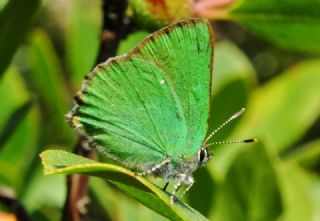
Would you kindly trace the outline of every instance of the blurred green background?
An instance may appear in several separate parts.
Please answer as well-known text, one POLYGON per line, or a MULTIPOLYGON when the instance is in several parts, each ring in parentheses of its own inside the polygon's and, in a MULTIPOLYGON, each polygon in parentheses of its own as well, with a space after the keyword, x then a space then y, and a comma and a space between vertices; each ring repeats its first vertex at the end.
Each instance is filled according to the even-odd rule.
MULTIPOLYGON (((0 0, 0 220, 15 220, 14 213, 24 211, 23 217, 30 220, 49 221, 62 220, 67 194, 67 181, 64 175, 44 176, 39 153, 47 149, 60 149, 73 152, 77 139, 76 133, 67 125, 64 116, 72 106, 72 96, 81 86, 82 79, 97 63, 113 55, 126 53, 151 32, 175 20, 195 16, 207 16, 212 22, 215 35, 215 48, 212 107, 210 115, 209 131, 213 130, 243 106, 247 109, 245 115, 221 131, 213 140, 224 140, 256 137, 260 141, 254 144, 222 145, 216 147, 213 158, 208 165, 195 173, 196 183, 184 200, 210 220, 243 220, 320 221, 320 23, 320 0, 308 0, 304 1, 286 0, 280 2, 275 0, 220 1, 208 0, 186 1, 179 0, 172 4, 168 1, 132 0, 126 9, 127 1, 71 0, 42 1, 38 0, 0 0), (188 10, 178 10, 187 6, 188 10)), ((102 179, 90 177, 85 215, 80 220, 168 220, 139 203, 102 179)))

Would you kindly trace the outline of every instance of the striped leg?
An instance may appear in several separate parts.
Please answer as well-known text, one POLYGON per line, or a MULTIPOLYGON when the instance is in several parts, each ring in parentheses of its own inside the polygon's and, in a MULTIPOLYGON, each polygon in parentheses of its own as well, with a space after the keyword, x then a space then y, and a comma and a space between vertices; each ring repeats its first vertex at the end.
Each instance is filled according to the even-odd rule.
POLYGON ((147 171, 145 172, 138 173, 135 175, 141 176, 145 176, 149 175, 153 173, 157 170, 164 166, 165 165, 171 162, 171 159, 170 158, 166 158, 165 160, 158 164, 153 167, 147 171))
POLYGON ((185 190, 180 196, 180 198, 191 188, 194 183, 194 179, 192 177, 185 174, 179 174, 180 179, 178 181, 174 187, 174 189, 170 197, 170 201, 171 207, 173 206, 174 202, 174 198, 176 194, 183 184, 187 184, 188 186, 185 190))
POLYGON ((194 179, 191 177, 189 177, 190 179, 188 183, 187 182, 188 186, 182 193, 179 197, 180 198, 181 198, 185 195, 184 194, 188 192, 193 185, 194 183, 194 179))

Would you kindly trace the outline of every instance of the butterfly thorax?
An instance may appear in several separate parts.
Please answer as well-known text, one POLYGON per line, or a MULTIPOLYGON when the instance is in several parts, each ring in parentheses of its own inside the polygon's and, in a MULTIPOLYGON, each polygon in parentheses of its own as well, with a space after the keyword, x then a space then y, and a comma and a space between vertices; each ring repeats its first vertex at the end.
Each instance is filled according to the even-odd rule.
MULTIPOLYGON (((165 164, 158 169, 152 172, 151 174, 156 177, 160 177, 165 179, 168 180, 175 180, 180 178, 181 174, 187 175, 189 176, 198 168, 205 165, 211 157, 211 153, 206 149, 201 148, 198 152, 198 153, 190 157, 182 156, 175 158, 168 158, 170 162, 166 164, 165 164)), ((158 165, 154 165, 154 167, 156 166, 158 165)))
POLYGON ((193 173, 198 167, 198 163, 194 160, 183 161, 182 159, 180 160, 174 161, 167 164, 155 171, 154 171, 152 175, 163 178, 167 180, 175 180, 179 175, 180 174, 187 174, 189 175, 193 173))

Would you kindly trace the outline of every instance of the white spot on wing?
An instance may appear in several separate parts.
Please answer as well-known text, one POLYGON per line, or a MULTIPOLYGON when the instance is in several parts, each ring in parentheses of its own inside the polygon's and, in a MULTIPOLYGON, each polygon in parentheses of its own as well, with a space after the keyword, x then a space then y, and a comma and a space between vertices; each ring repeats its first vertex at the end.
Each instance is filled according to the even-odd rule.
POLYGON ((162 85, 166 82, 164 80, 160 80, 160 85, 162 85))

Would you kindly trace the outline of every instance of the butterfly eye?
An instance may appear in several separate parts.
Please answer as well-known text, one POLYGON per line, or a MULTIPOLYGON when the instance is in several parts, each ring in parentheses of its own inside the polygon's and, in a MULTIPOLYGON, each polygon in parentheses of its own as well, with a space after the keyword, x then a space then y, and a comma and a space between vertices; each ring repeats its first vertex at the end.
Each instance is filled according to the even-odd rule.
POLYGON ((202 148, 198 153, 198 161, 202 163, 203 162, 207 161, 208 159, 208 154, 207 150, 202 148))

